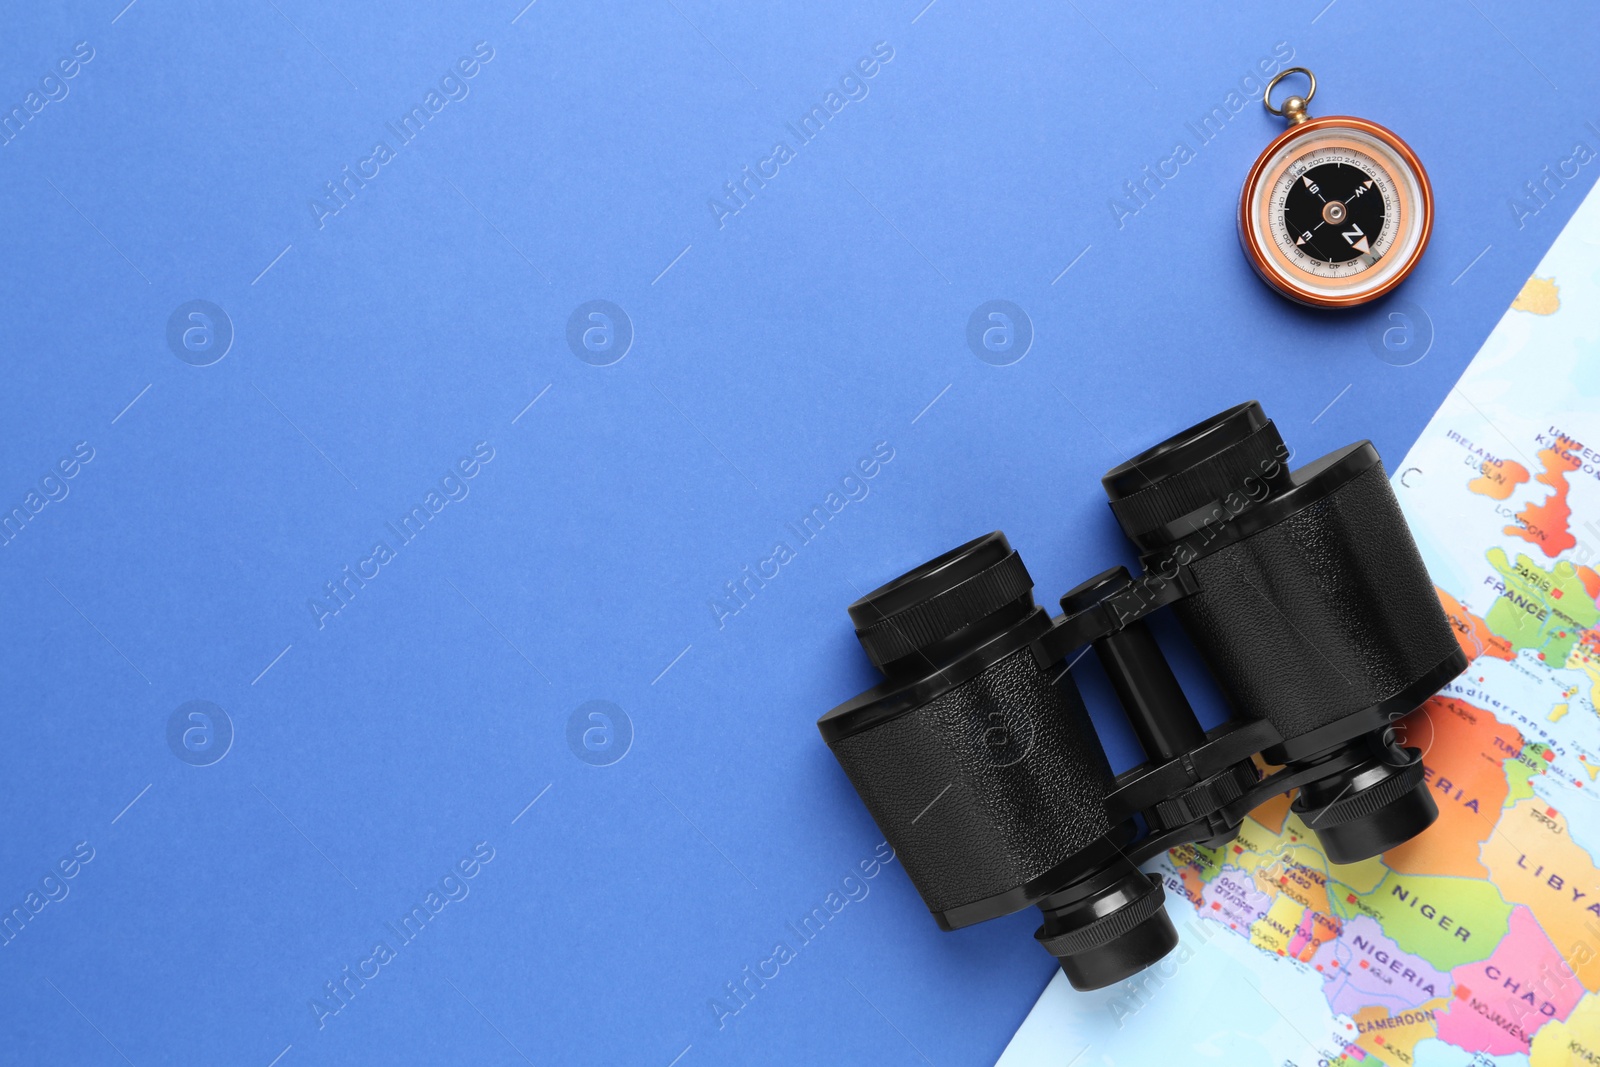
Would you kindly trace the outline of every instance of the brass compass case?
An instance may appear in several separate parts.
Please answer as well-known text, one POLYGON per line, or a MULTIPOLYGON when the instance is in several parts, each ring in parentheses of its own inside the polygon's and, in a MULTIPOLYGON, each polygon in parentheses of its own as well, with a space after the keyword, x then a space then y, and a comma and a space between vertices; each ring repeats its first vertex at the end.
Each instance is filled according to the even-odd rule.
POLYGON ((1269 113, 1285 118, 1290 127, 1271 142, 1254 163, 1241 189, 1238 223, 1241 244, 1256 273, 1281 294, 1307 306, 1330 308, 1357 306, 1379 298, 1406 280, 1425 250, 1432 230, 1433 204, 1431 185, 1419 158, 1401 138, 1376 122, 1348 116, 1310 117, 1306 110, 1317 86, 1311 71, 1296 67, 1277 74, 1262 100, 1269 113), (1303 74, 1310 82, 1306 95, 1288 97, 1280 110, 1271 103, 1271 89, 1289 74, 1303 74))

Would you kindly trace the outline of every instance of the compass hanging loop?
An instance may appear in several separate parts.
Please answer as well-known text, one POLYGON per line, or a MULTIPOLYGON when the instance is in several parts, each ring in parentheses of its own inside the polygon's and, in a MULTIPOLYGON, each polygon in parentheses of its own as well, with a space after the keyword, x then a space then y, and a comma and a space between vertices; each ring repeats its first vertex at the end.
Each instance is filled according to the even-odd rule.
POLYGON ((1317 85, 1315 75, 1306 67, 1291 67, 1280 72, 1269 81, 1263 96, 1263 103, 1267 111, 1275 116, 1285 117, 1291 126, 1301 124, 1309 119, 1307 108, 1316 91, 1317 85), (1280 81, 1292 74, 1302 74, 1308 79, 1309 87, 1304 96, 1293 95, 1287 98, 1281 109, 1274 107, 1271 101, 1272 90, 1280 81))

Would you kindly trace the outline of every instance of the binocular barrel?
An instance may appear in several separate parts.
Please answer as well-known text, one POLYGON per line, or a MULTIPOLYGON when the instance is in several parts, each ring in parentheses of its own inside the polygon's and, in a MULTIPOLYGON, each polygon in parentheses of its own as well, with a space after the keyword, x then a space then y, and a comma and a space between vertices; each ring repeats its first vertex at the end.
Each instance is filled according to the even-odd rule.
POLYGON ((1080 990, 1110 985, 1161 959, 1177 942, 1159 881, 1137 865, 1180 844, 1221 845, 1234 837, 1247 812, 1273 795, 1298 789, 1293 806, 1336 864, 1368 858, 1413 837, 1437 818, 1417 751, 1396 745, 1389 726, 1466 667, 1374 448, 1364 441, 1291 471, 1288 450, 1258 404, 1250 401, 1205 421, 1118 466, 1102 479, 1115 518, 1141 553, 1142 574, 1113 567, 1064 595, 1057 619, 1035 604, 1028 570, 1001 532, 978 537, 875 590, 848 608, 860 643, 886 680, 821 717, 818 728, 943 929, 952 929, 1038 905, 1044 918, 1036 937, 1080 990), (1071 654, 1092 646, 1146 756, 1146 763, 1114 776, 1068 669, 1071 654), (1227 694, 1235 716, 1204 731, 1144 619, 1170 606, 1227 694), (1262 779, 1255 757, 1282 768, 1262 779))

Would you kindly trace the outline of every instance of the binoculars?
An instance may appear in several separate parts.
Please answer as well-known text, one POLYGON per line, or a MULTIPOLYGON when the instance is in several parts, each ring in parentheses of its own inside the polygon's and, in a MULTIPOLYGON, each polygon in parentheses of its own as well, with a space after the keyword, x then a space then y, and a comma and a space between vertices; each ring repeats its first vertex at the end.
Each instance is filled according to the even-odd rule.
POLYGON ((1139 864, 1179 844, 1219 846, 1234 838, 1247 812, 1276 794, 1298 790, 1292 809, 1316 835, 1331 862, 1350 863, 1380 854, 1424 831, 1438 816, 1417 750, 1398 745, 1391 726, 1467 667, 1373 445, 1360 441, 1291 471, 1283 439, 1255 401, 1215 415, 1109 471, 1102 480, 1115 519, 1141 553, 1141 575, 1115 566, 1063 595, 1059 618, 1036 606, 1027 569, 1001 532, 990 533, 922 564, 848 607, 860 645, 886 681, 827 712, 817 726, 942 929, 955 929, 1038 905, 1044 918, 1035 936, 1080 991, 1111 985, 1158 961, 1178 944, 1159 880, 1140 871, 1139 864), (1147 758, 1135 768, 1114 775, 1068 669, 1068 655, 1092 646, 1147 758), (1209 732, 1203 729, 1144 619, 1169 607, 1214 674, 1234 714, 1209 732), (1278 769, 1263 777, 1254 757, 1278 769))

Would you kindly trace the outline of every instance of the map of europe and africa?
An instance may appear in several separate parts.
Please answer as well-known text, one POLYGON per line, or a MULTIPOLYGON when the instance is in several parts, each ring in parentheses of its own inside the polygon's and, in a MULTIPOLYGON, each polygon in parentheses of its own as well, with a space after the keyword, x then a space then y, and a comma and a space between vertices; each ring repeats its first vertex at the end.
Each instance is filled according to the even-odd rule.
POLYGON ((1181 946, 1145 975, 1087 997, 1054 980, 1000 1062, 1002 1067, 1065 1061, 1082 1045, 1080 1067, 1093 1064, 1222 1062, 1236 1064, 1420 1067, 1600 1065, 1600 195, 1589 196, 1409 452, 1387 468, 1470 668, 1396 727, 1402 743, 1423 749, 1439 821, 1420 837, 1362 864, 1332 865, 1284 796, 1255 810, 1228 846, 1176 848, 1149 868, 1164 878, 1181 946))

